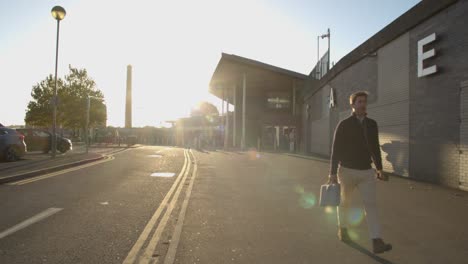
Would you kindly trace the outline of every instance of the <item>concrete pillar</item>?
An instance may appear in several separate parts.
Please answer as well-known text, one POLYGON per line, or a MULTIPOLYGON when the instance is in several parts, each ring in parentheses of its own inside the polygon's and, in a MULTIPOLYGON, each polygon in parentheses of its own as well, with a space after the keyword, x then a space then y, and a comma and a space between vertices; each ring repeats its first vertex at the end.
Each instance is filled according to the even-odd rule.
POLYGON ((224 147, 226 150, 229 146, 229 97, 230 91, 228 88, 227 92, 228 96, 227 97, 228 99, 226 101, 226 119, 225 130, 224 147))
POLYGON ((237 108, 236 98, 237 96, 237 85, 234 85, 233 88, 233 104, 234 108, 233 115, 233 130, 232 128, 233 134, 233 147, 236 147, 236 136, 237 132, 236 131, 237 127, 236 122, 237 124, 237 118, 236 112, 238 111, 237 108))
POLYGON ((243 95, 242 102, 242 126, 241 145, 241 149, 244 150, 246 146, 245 138, 246 122, 246 81, 247 83, 246 77, 246 73, 243 73, 243 81, 242 79, 243 90, 242 97, 243 95))
POLYGON ((293 79, 293 86, 292 103, 292 113, 295 118, 296 115, 296 81, 297 80, 293 79))
MULTIPOLYGON (((221 126, 222 130, 221 131, 222 135, 221 139, 224 139, 225 131, 224 112, 225 95, 224 86, 222 89, 222 97, 221 101, 222 105, 221 110, 221 126)), ((221 144, 221 142, 218 143, 221 144)), ((224 146, 224 143, 223 144, 224 146)))

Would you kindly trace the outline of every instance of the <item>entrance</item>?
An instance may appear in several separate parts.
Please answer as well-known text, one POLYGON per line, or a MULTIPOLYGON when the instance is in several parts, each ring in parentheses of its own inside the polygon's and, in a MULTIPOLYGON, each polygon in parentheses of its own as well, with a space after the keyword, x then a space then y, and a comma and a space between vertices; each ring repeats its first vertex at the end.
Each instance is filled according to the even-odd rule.
POLYGON ((296 128, 293 126, 263 125, 262 134, 262 149, 266 150, 275 151, 294 151, 296 138, 296 128))

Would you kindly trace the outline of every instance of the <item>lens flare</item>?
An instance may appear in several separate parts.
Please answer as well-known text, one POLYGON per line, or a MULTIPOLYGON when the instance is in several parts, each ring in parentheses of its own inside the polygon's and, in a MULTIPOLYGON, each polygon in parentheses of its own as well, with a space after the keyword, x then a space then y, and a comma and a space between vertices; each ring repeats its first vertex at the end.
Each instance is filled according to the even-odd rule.
POLYGON ((348 217, 348 221, 351 225, 356 226, 360 224, 363 221, 364 217, 364 211, 360 208, 350 208, 348 217))
POLYGON ((304 192, 304 187, 303 187, 300 185, 296 185, 294 188, 295 192, 299 194, 303 194, 304 192))
POLYGON ((260 158, 260 154, 258 153, 256 149, 250 149, 248 152, 248 156, 250 160, 255 160, 260 158))
POLYGON ((302 194, 299 200, 300 206, 306 209, 309 209, 316 205, 316 198, 314 194, 312 193, 305 193, 303 194, 302 194))
POLYGON ((325 213, 330 214, 334 213, 333 207, 329 206, 328 206, 324 208, 325 212, 325 213))
POLYGON ((359 239, 359 234, 355 231, 351 229, 348 229, 348 234, 351 239, 351 240, 356 241, 360 240, 359 239))

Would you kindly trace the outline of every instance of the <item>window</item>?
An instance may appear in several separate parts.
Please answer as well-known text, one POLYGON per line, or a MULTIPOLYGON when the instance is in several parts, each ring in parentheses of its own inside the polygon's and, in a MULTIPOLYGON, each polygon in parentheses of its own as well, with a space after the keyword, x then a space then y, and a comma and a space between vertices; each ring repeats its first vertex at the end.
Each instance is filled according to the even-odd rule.
POLYGON ((288 92, 271 92, 267 93, 267 107, 271 109, 283 109, 290 108, 290 96, 288 92))
POLYGON ((6 130, 0 129, 0 136, 3 135, 7 135, 8 133, 8 131, 6 130))

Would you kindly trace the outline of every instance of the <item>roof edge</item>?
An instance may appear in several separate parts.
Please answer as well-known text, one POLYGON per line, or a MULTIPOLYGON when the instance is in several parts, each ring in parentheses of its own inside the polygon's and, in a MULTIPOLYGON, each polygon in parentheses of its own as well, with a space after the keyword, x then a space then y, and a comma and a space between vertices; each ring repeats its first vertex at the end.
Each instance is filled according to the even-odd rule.
POLYGON ((367 56, 368 55, 373 53, 381 47, 402 35, 431 17, 433 15, 438 13, 460 0, 423 0, 417 4, 382 29, 357 47, 338 61, 333 68, 330 69, 319 81, 317 86, 304 93, 306 99, 322 88, 340 73, 367 56))

